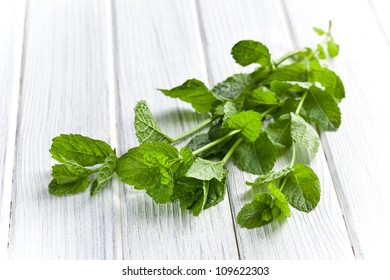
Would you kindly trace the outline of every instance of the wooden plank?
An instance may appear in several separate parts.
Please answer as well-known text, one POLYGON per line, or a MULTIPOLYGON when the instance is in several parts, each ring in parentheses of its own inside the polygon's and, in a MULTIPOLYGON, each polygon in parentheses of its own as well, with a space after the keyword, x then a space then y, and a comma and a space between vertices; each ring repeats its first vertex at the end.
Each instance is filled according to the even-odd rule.
POLYGON ((16 1, 0 1, 0 179, 0 260, 7 257, 8 236, 12 186, 12 180, 14 160, 17 111, 20 86, 20 81, 23 39, 25 9, 26 3, 24 0, 16 1))
POLYGON ((337 73, 341 76, 345 84, 347 97, 341 104, 343 122, 341 127, 337 133, 326 133, 323 137, 323 142, 329 163, 332 167, 332 175, 351 239, 356 257, 360 259, 378 259, 387 258, 390 247, 390 223, 388 217, 390 213, 390 190, 388 183, 387 175, 390 164, 390 149, 388 144, 390 140, 388 105, 390 100, 388 92, 388 66, 390 62, 390 52, 388 44, 367 1, 354 1, 352 7, 350 2, 344 1, 317 1, 315 6, 312 1, 286 1, 287 9, 298 45, 318 42, 318 38, 310 31, 310 26, 319 26, 326 27, 328 20, 332 20, 334 24, 334 36, 341 46, 340 55, 333 64, 337 73))
POLYGON ((373 10, 375 18, 376 18, 379 23, 380 27, 383 31, 384 32, 387 39, 388 44, 390 44, 390 16, 389 18, 388 13, 390 10, 390 5, 389 1, 383 0, 373 0, 369 2, 373 10))
MULTIPOLYGON (((351 247, 325 157, 321 147, 317 156, 311 163, 311 166, 320 178, 322 189, 321 201, 316 210, 308 214, 293 210, 292 217, 281 223, 275 222, 261 228, 252 230, 242 229, 236 226, 240 256, 244 259, 348 259, 353 258, 351 247)), ((231 47, 241 39, 252 39, 264 42, 270 49, 275 58, 292 49, 293 47, 288 28, 287 22, 280 2, 247 0, 241 1, 215 1, 199 0, 200 11, 212 83, 218 82, 225 79, 230 74, 247 71, 235 64, 230 54, 231 47)), ((243 205, 251 200, 254 192, 244 184, 246 180, 253 180, 254 176, 241 172, 230 163, 229 192, 235 216, 243 205)), ((277 164, 277 168, 287 164, 287 157, 277 164)), ((301 161, 308 161, 304 157, 301 161)))
POLYGON ((33 0, 28 3, 26 27, 26 34, 23 83, 20 106, 20 115, 17 138, 9 253, 10 258, 59 259, 113 259, 121 257, 121 247, 117 246, 118 231, 113 189, 108 187, 91 199, 89 192, 67 197, 53 197, 48 194, 47 187, 50 180, 50 166, 55 162, 50 157, 49 150, 52 138, 62 133, 78 133, 110 142, 110 119, 108 94, 114 94, 108 91, 108 67, 112 64, 108 60, 108 38, 105 31, 110 23, 106 13, 106 2, 89 0, 85 1, 71 0, 33 0))
MULTIPOLYGON (((117 58, 120 119, 119 124, 121 153, 132 147, 138 145, 132 124, 134 117, 132 109, 138 99, 146 99, 163 130, 173 136, 185 131, 201 121, 205 116, 189 112, 191 106, 165 96, 157 92, 156 88, 172 88, 193 77, 207 82, 206 69, 203 54, 196 11, 195 2, 175 0, 165 1, 154 1, 136 0, 132 1, 118 0, 114 2, 117 36, 117 58)), ((124 258, 129 259, 234 259, 238 258, 236 245, 230 211, 229 202, 227 198, 217 206, 203 212, 197 217, 193 217, 189 211, 182 212, 177 204, 156 205, 144 192, 135 190, 129 186, 123 186, 124 194, 122 204, 124 247, 124 258)))

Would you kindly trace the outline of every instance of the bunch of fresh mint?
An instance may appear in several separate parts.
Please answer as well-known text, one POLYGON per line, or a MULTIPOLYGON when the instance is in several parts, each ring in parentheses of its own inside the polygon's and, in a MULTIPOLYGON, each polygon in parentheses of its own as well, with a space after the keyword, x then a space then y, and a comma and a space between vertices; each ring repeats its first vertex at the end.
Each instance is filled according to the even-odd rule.
POLYGON ((256 194, 252 202, 245 205, 237 215, 237 222, 244 228, 254 228, 264 225, 280 217, 290 217, 290 206, 305 212, 313 211, 320 199, 320 185, 318 177, 309 166, 296 162, 297 146, 305 148, 314 156, 319 148, 319 137, 310 124, 327 131, 335 131, 341 124, 341 114, 337 104, 346 96, 341 79, 333 72, 322 65, 319 61, 338 56, 339 47, 333 40, 330 29, 326 32, 314 27, 314 31, 324 39, 315 49, 305 48, 292 51, 276 60, 272 60, 268 48, 260 42, 245 40, 234 45, 231 53, 236 62, 244 67, 254 64, 258 66, 252 73, 233 75, 209 90, 201 81, 194 79, 188 80, 181 85, 169 90, 160 90, 163 94, 190 103, 196 112, 208 114, 208 119, 189 131, 176 137, 170 137, 162 131, 153 117, 145 101, 139 101, 135 108, 135 129, 140 146, 133 148, 118 158, 114 149, 104 142, 79 135, 69 134, 54 138, 50 152, 59 163, 52 167, 53 180, 49 183, 49 192, 54 195, 74 194, 85 190, 90 185, 90 174, 97 173, 89 193, 93 195, 106 186, 115 172, 123 182, 145 191, 157 203, 165 203, 179 200, 182 210, 190 209, 196 217, 202 211, 223 201, 226 190, 226 164, 232 156, 234 162, 241 170, 259 175, 254 182, 246 182, 250 186, 267 186, 267 191, 256 194), (273 171, 275 162, 287 149, 292 149, 291 163, 279 170, 273 171), (185 147, 179 150, 172 145, 207 127, 209 131, 193 137, 185 147))

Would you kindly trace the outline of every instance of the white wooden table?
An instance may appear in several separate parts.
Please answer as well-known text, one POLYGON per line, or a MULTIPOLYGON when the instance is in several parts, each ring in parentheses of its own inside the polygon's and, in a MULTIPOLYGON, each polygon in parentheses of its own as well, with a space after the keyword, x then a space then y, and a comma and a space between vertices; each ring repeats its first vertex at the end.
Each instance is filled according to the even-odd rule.
POLYGON ((68 0, 0 0, 0 258, 28 259, 376 259, 388 257, 390 250, 390 119, 389 108, 390 22, 388 1, 294 0, 68 0), (204 81, 211 86, 233 73, 243 71, 230 56, 230 48, 242 38, 263 41, 270 49, 275 58, 295 47, 311 46, 319 40, 310 28, 316 26, 326 28, 328 20, 334 21, 334 36, 341 46, 341 54, 331 66, 344 80, 347 96, 341 105, 343 124, 337 133, 321 133, 322 147, 311 165, 321 179, 322 195, 318 208, 309 214, 292 211, 292 217, 282 224, 275 222, 255 230, 240 229, 233 219, 243 204, 251 200, 253 194, 243 182, 254 177, 237 170, 231 163, 227 196, 222 203, 204 212, 198 218, 180 210, 178 204, 157 205, 143 192, 124 185, 117 180, 92 199, 88 193, 59 198, 48 195, 47 188, 50 177, 50 167, 54 162, 49 153, 52 138, 62 133, 77 133, 104 140, 117 147, 120 154, 137 144, 133 127, 133 107, 138 99, 147 99, 162 128, 173 136, 184 131, 202 120, 203 116, 188 112, 189 106, 158 93, 155 88, 172 88, 193 77, 204 81))

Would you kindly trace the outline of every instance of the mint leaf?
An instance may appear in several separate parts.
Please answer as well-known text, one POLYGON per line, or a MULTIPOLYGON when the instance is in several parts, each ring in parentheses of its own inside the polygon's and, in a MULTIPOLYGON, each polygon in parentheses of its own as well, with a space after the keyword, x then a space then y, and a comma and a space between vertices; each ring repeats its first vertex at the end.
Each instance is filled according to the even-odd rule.
POLYGON ((90 183, 90 179, 87 177, 82 177, 76 181, 69 183, 65 184, 61 184, 57 183, 56 179, 53 179, 49 184, 49 192, 51 195, 60 196, 71 194, 74 194, 85 191, 85 190, 88 186, 90 183))
POLYGON ((303 164, 295 164, 292 171, 288 173, 286 177, 285 176, 286 182, 281 190, 286 197, 290 205, 297 209, 301 211, 308 212, 314 209, 317 205, 320 199, 320 185, 319 180, 317 176, 311 168, 303 164))
POLYGON ((251 80, 251 78, 249 74, 236 74, 219 83, 211 90, 216 97, 222 100, 226 99, 231 100, 236 98, 249 84, 251 80))
POLYGON ((290 210, 288 202, 285 196, 274 184, 270 183, 268 184, 268 188, 270 192, 274 198, 274 202, 275 206, 281 210, 282 214, 286 217, 290 217, 290 210))
POLYGON ((178 98, 183 101, 190 103, 196 111, 205 113, 206 112, 212 112, 215 107, 219 104, 219 102, 209 89, 201 81, 194 79, 190 79, 185 82, 181 85, 170 90, 160 89, 161 92, 170 97, 174 98, 178 98))
POLYGON ((330 57, 334 58, 335 57, 339 54, 339 45, 332 40, 329 40, 327 43, 327 49, 330 57))
POLYGON ((268 48, 260 42, 249 40, 242 40, 235 44, 232 49, 231 53, 236 62, 242 66, 246 66, 255 63, 259 64, 265 67, 270 64, 270 54, 268 48))
POLYGON ((271 195, 267 193, 263 193, 259 194, 256 194, 252 202, 244 205, 238 214, 236 219, 238 224, 242 227, 250 229, 262 226, 267 224, 271 222, 275 218, 272 213, 272 205, 273 200, 271 195))
POLYGON ((295 81, 306 82, 307 80, 307 70, 306 66, 301 63, 295 63, 287 65, 281 66, 276 69, 271 77, 272 80, 287 81, 295 81))
POLYGON ((313 129, 303 118, 296 114, 291 112, 291 136, 294 142, 295 142, 307 148, 310 152, 312 156, 313 156, 317 153, 319 145, 319 138, 317 134, 313 129))
POLYGON ((315 27, 313 27, 313 30, 320 36, 327 34, 326 33, 325 31, 319 28, 315 27))
POLYGON ((310 67, 311 71, 310 72, 310 80, 313 82, 317 82, 321 84, 325 88, 325 92, 332 96, 337 102, 337 103, 341 101, 345 96, 345 91, 344 86, 341 80, 333 71, 328 69, 321 66, 318 61, 315 60, 311 62, 310 67))
POLYGON ((66 164, 57 164, 52 167, 52 176, 56 182, 56 183, 61 185, 66 184, 72 183, 83 177, 89 176, 92 172, 92 171, 88 169, 81 166, 81 168, 76 169, 66 164))
POLYGON ((209 185, 207 197, 206 201, 204 205, 204 209, 206 209, 216 205, 221 202, 224 198, 226 191, 226 178, 223 178, 222 182, 216 179, 212 179, 209 181, 209 185))
POLYGON ((337 130, 341 123, 341 113, 339 108, 334 98, 315 86, 312 86, 306 99, 303 106, 308 115, 309 120, 320 126, 323 130, 333 131, 337 130))
POLYGON ((248 111, 243 111, 231 117, 230 117, 228 125, 233 130, 241 130, 241 134, 247 142, 254 142, 259 136, 261 132, 261 124, 262 116, 260 113, 250 110, 248 111))
POLYGON ((122 182, 133 186, 138 189, 145 189, 148 194, 158 203, 165 203, 169 201, 173 191, 173 174, 177 168, 176 164, 179 160, 177 149, 168 144, 160 142, 156 142, 154 143, 142 144, 141 146, 131 149, 125 154, 118 159, 116 171, 122 182))
POLYGON ((145 100, 140 100, 142 101, 138 101, 134 109, 135 116, 134 125, 136 131, 136 135, 138 140, 140 144, 146 143, 157 142, 163 142, 168 143, 172 142, 172 139, 163 133, 150 111, 147 104, 145 100))
POLYGON ((260 106, 274 106, 279 105, 279 100, 276 96, 275 93, 270 90, 266 87, 262 87, 257 89, 256 89, 249 93, 245 95, 245 107, 248 109, 253 109, 260 106))
POLYGON ((318 44, 317 47, 318 53, 318 57, 321 59, 326 59, 326 56, 325 51, 322 45, 318 44))
POLYGON ((283 114, 280 118, 275 121, 270 123, 265 130, 268 135, 269 139, 281 150, 284 150, 288 148, 292 145, 291 130, 291 116, 288 114, 284 115, 283 114))
POLYGON ((198 216, 204 208, 204 206, 206 202, 209 189, 209 181, 203 181, 202 184, 202 194, 200 197, 200 199, 196 200, 192 206, 191 205, 192 212, 194 216, 198 216))
POLYGON ((241 170, 255 174, 259 175, 266 173, 272 169, 275 163, 277 157, 278 151, 274 145, 269 139, 266 133, 262 132, 259 137, 255 142, 247 143, 242 143, 236 150, 233 157, 235 163, 241 170))
POLYGON ((260 186, 265 183, 267 183, 283 178, 293 170, 294 169, 290 166, 287 166, 277 171, 271 171, 256 178, 255 182, 246 182, 247 185, 252 186, 260 186))
POLYGON ((192 165, 188 171, 185 176, 188 177, 195 178, 201 180, 210 180, 214 178, 218 180, 218 181, 222 181, 226 176, 228 172, 228 171, 223 168, 223 163, 203 159, 198 157, 194 161, 192 165))
POLYGON ((62 163, 69 161, 73 161, 82 166, 92 166, 98 164, 103 163, 106 158, 112 153, 111 147, 106 143, 102 141, 93 139, 88 137, 77 134, 61 134, 60 136, 53 138, 53 140, 50 151, 54 159, 62 163))
POLYGON ((90 191, 90 195, 92 196, 104 188, 115 173, 116 165, 116 159, 117 161, 116 155, 116 151, 114 150, 112 154, 108 157, 106 159, 101 167, 100 167, 97 179, 93 182, 90 191))

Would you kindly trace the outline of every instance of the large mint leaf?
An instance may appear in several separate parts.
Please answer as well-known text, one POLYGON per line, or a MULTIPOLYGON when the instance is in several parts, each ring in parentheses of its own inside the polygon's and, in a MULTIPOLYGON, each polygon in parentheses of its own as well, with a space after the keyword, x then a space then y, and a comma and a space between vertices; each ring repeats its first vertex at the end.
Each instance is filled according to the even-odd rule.
POLYGON ((300 116, 293 113, 289 113, 291 114, 291 136, 294 142, 298 143, 298 144, 307 148, 310 152, 313 157, 316 153, 317 153, 319 145, 319 138, 317 134, 309 124, 301 117, 300 116))
POLYGON ((317 205, 320 199, 320 185, 319 180, 317 176, 311 168, 303 164, 295 164, 292 171, 285 176, 285 184, 281 190, 286 197, 290 205, 297 209, 305 212, 309 212, 314 209, 317 205))
POLYGON ((231 53, 236 62, 242 66, 246 66, 255 63, 259 64, 265 67, 270 64, 270 54, 268 48, 260 42, 249 40, 242 40, 235 44, 232 49, 231 53))
POLYGON ((74 167, 67 164, 55 164, 57 165, 52 166, 52 176, 55 180, 57 184, 67 184, 72 183, 83 177, 89 176, 92 172, 92 171, 88 169, 81 166, 78 166, 78 168, 74 168, 74 167))
POLYGON ((204 209, 206 209, 216 205, 222 201, 226 192, 226 178, 225 178, 221 181, 216 180, 218 179, 211 179, 209 182, 209 187, 206 201, 204 205, 204 209))
POLYGON ((249 74, 236 74, 219 83, 211 90, 216 97, 222 100, 225 99, 235 99, 249 84, 251 80, 251 78, 249 74))
POLYGON ((284 150, 288 148, 292 145, 291 130, 291 117, 289 114, 285 114, 275 121, 270 123, 265 130, 268 135, 269 139, 281 150, 284 150))
POLYGON ((190 79, 185 82, 181 85, 177 87, 173 88, 169 90, 164 89, 160 89, 161 92, 170 97, 174 98, 178 98, 183 101, 190 103, 196 111, 201 112, 212 112, 213 110, 220 102, 204 84, 204 83, 198 80, 194 79, 190 79))
POLYGON ((223 164, 224 163, 207 160, 200 158, 196 158, 190 168, 186 174, 186 177, 197 178, 195 179, 204 180, 210 180, 214 178, 220 181, 224 180, 228 172, 228 171, 223 168, 223 164))
POLYGON ((115 173, 116 167, 116 159, 117 161, 115 149, 114 152, 108 157, 106 159, 101 167, 100 167, 97 179, 93 182, 91 188, 90 193, 91 197, 104 188, 115 173))
POLYGON ((271 195, 267 193, 256 194, 252 202, 245 204, 238 214, 237 217, 237 222, 241 227, 250 229, 258 227, 265 225, 269 223, 276 218, 280 216, 281 212, 279 208, 274 208, 275 210, 273 212, 273 199, 271 195))
POLYGON ((345 96, 345 91, 344 86, 340 78, 331 70, 321 66, 318 61, 315 60, 310 63, 310 80, 313 82, 317 82, 321 84, 325 88, 325 92, 332 96, 339 103, 345 96))
POLYGON ((65 184, 58 184, 54 178, 49 184, 49 193, 56 196, 61 196, 70 194, 74 194, 85 191, 85 190, 88 186, 90 184, 90 180, 88 176, 87 177, 83 177, 73 182, 65 184))
POLYGON ((310 121, 316 124, 321 128, 328 131, 333 131, 337 130, 341 123, 341 113, 339 108, 334 98, 320 89, 314 86, 313 85, 310 89, 309 93, 303 104, 303 107, 307 113, 308 117, 310 121))
POLYGON ((102 141, 93 139, 88 137, 77 134, 61 134, 60 136, 53 138, 53 140, 50 151, 54 159, 62 163, 66 163, 68 161, 73 161, 82 166, 91 166, 102 163, 113 151, 110 146, 106 143, 102 141))
POLYGON ((250 173, 259 175, 266 173, 272 169, 275 163, 278 153, 278 151, 274 144, 270 141, 266 133, 262 132, 259 137, 255 142, 247 143, 243 143, 238 147, 234 153, 233 159, 235 164, 242 170, 250 173))
POLYGON ((261 126, 262 116, 260 113, 250 110, 248 111, 243 111, 231 117, 230 117, 228 125, 233 130, 241 130, 241 134, 247 142, 254 142, 259 136, 261 132, 261 126))
POLYGON ((134 109, 135 115, 134 126, 136 131, 136 135, 138 140, 140 144, 146 143, 157 142, 163 142, 168 143, 173 142, 168 136, 164 134, 158 125, 151 113, 145 100, 140 100, 142 101, 138 101, 134 109))

